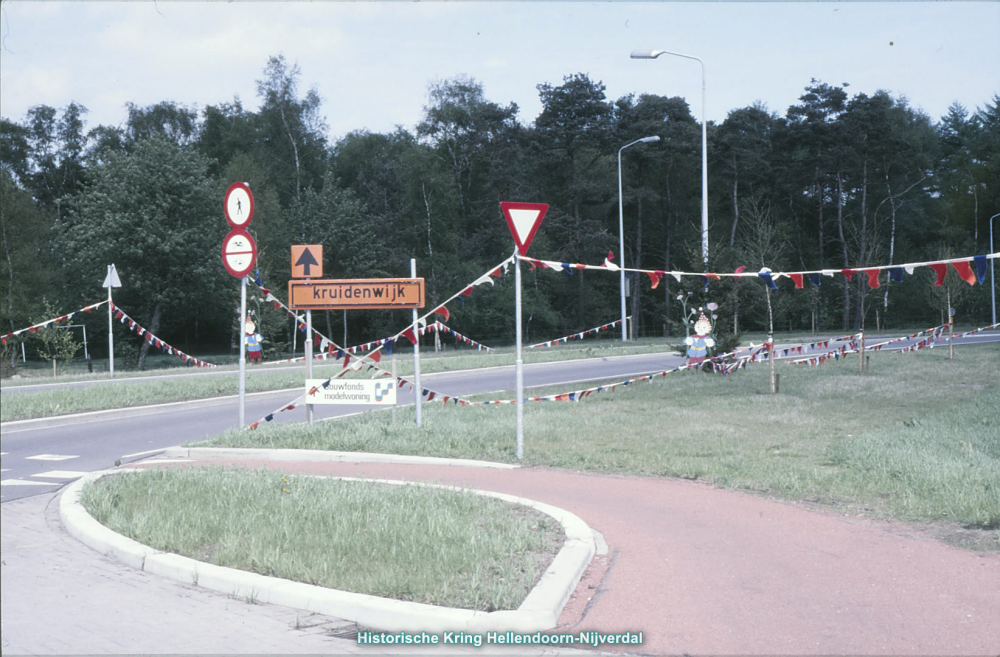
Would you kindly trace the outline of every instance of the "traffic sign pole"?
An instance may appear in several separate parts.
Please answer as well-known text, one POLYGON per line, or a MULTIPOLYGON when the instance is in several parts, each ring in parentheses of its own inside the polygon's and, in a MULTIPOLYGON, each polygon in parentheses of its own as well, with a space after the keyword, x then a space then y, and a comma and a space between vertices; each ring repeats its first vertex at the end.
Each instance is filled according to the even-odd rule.
MULTIPOLYGON (((313 379, 313 341, 312 336, 313 332, 312 323, 312 310, 306 310, 306 335, 305 339, 306 379, 313 379)), ((314 417, 314 410, 312 404, 306 403, 307 415, 307 421, 309 425, 312 425, 314 417)))
MULTIPOLYGON (((415 403, 416 425, 419 429, 422 420, 421 413, 422 391, 420 380, 419 328, 417 323, 418 313, 416 309, 412 309, 412 314, 414 338, 415 338, 414 347, 415 396, 415 403)), ((416 260, 411 258, 411 278, 416 278, 416 260)))
MULTIPOLYGON (((113 313, 112 308, 112 286, 108 284, 108 326, 109 362, 109 368, 110 378, 114 378, 114 358, 113 335, 113 328, 112 317, 113 313)), ((108 278, 110 279, 112 268, 111 264, 108 267, 108 278)))
POLYGON ((514 265, 515 269, 516 323, 516 396, 515 402, 516 412, 516 454, 518 461, 523 460, 523 447, 524 433, 523 428, 524 418, 523 414, 524 406, 523 375, 522 344, 522 280, 519 260, 515 252, 514 265))
POLYGON ((241 337, 240 342, 239 369, 239 428, 242 429, 245 425, 245 403, 246 385, 245 381, 246 365, 246 341, 247 337, 244 328, 244 324, 246 320, 246 277, 241 277, 241 305, 240 316, 238 322, 238 329, 241 337))
POLYGON ((501 202, 501 210, 505 218, 515 243, 514 263, 515 271, 516 339, 516 360, 515 364, 516 386, 516 455, 518 460, 523 460, 524 418, 523 410, 525 401, 523 379, 522 338, 522 281, 519 257, 525 255, 549 207, 547 204, 533 203, 501 202))

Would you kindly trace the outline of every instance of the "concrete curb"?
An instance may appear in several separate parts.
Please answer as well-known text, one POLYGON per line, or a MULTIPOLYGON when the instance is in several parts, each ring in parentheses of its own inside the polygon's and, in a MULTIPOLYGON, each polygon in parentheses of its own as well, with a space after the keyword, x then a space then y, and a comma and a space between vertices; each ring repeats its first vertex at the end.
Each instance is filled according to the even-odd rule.
POLYGON ((199 448, 171 447, 163 451, 164 458, 192 458, 209 460, 216 459, 284 461, 373 463, 381 463, 446 466, 479 467, 505 469, 517 469, 518 465, 496 462, 466 459, 454 459, 439 457, 417 456, 356 452, 341 452, 325 450, 239 448, 199 448))
POLYGON ((582 520, 570 512, 531 500, 493 492, 413 482, 340 478, 349 481, 375 481, 395 485, 414 485, 468 492, 530 507, 555 518, 565 530, 566 540, 547 570, 517 610, 482 612, 401 601, 330 589, 218 566, 170 553, 160 552, 116 533, 97 522, 80 503, 81 492, 87 484, 110 474, 120 474, 137 470, 105 470, 88 475, 67 486, 60 500, 60 516, 69 533, 86 545, 106 555, 112 556, 137 569, 252 601, 281 605, 353 621, 362 626, 391 632, 508 631, 523 633, 542 631, 555 627, 562 609, 575 589, 596 550, 593 531, 582 520))

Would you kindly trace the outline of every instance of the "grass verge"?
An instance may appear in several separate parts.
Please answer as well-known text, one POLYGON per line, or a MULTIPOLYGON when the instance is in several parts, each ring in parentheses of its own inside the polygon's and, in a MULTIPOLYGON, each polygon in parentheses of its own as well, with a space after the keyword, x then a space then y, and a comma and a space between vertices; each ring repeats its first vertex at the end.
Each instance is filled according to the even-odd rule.
MULTIPOLYGON (((793 499, 845 506, 851 511, 913 522, 945 523, 978 531, 976 545, 990 550, 1000 548, 1000 345, 958 346, 955 361, 942 348, 905 354, 881 352, 871 354, 869 371, 861 377, 854 357, 815 368, 778 364, 781 394, 768 395, 767 365, 755 365, 726 377, 682 371, 570 403, 533 403, 525 406, 525 463, 596 472, 681 477, 793 499)), ((387 414, 374 414, 312 425, 266 425, 255 431, 230 431, 200 445, 318 449, 378 452, 515 461, 514 405, 464 407, 425 403, 422 428, 414 428, 412 409, 401 409, 395 426, 387 414)))
POLYGON ((199 468, 145 470, 134 474, 105 477, 85 487, 81 501, 90 514, 101 523, 148 546, 215 564, 336 589, 422 603, 486 611, 517 609, 565 540, 558 522, 535 510, 468 493, 420 487, 299 477, 267 471, 203 467, 199 468))

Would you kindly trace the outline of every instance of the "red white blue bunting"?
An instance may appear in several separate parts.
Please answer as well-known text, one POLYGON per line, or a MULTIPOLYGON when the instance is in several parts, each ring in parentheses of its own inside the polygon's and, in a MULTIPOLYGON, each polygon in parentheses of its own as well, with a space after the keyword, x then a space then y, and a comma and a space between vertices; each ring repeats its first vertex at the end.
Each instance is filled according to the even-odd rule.
MULTIPOLYGON (((552 340, 529 345, 526 348, 530 349, 544 347, 551 347, 560 344, 564 344, 570 340, 578 340, 583 339, 589 335, 596 335, 597 333, 611 329, 621 324, 622 320, 619 319, 612 322, 577 333, 552 340)), ((631 319, 630 315, 625 319, 631 319)))
POLYGON ((742 266, 732 273, 693 272, 623 268, 611 262, 611 253, 601 266, 545 260, 516 255, 519 259, 528 263, 533 271, 537 267, 572 273, 575 269, 612 271, 626 271, 646 274, 650 279, 652 288, 656 290, 662 277, 669 275, 679 282, 685 277, 697 277, 706 288, 710 281, 725 278, 759 278, 773 289, 778 289, 777 281, 783 278, 791 280, 797 289, 803 288, 806 281, 817 287, 821 285, 823 278, 833 278, 838 275, 844 276, 849 283, 856 274, 866 275, 869 288, 880 288, 880 277, 885 271, 888 281, 903 283, 904 274, 913 274, 917 267, 929 267, 935 274, 934 286, 942 286, 949 268, 969 285, 982 284, 986 277, 988 260, 1000 258, 1000 252, 966 257, 895 265, 866 266, 854 268, 811 270, 805 271, 777 272, 764 268, 757 272, 747 271, 742 266))
POLYGON ((10 332, 0 337, 0 341, 5 348, 9 339, 15 338, 22 334, 27 333, 32 335, 37 334, 40 330, 53 328, 53 327, 67 324, 81 313, 88 313, 109 302, 107 301, 102 301, 72 312, 23 329, 10 332))
POLYGON ((182 362, 198 367, 207 367, 211 368, 218 367, 218 365, 207 362, 189 355, 163 341, 147 330, 137 322, 126 314, 112 302, 111 307, 115 318, 120 320, 123 325, 128 325, 129 329, 145 340, 151 345, 170 355, 176 355, 182 362))

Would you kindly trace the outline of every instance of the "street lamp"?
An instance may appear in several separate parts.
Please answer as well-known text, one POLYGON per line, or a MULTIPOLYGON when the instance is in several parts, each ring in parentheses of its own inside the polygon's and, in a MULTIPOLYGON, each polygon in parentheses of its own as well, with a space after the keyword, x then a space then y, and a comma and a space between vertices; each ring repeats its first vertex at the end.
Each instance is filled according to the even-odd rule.
MULTIPOLYGON (((994 265, 996 258, 990 259, 991 279, 992 321, 993 326, 997 323, 996 314, 996 286, 994 265)), ((993 234, 993 220, 1000 215, 1000 213, 993 215, 990 219, 990 250, 991 254, 995 253, 994 249, 993 234)))
POLYGON ((622 342, 627 342, 626 330, 625 274, 624 261, 623 201, 622 188, 622 178, 621 157, 622 151, 631 146, 638 143, 648 143, 661 141, 659 136, 649 136, 634 141, 620 148, 618 152, 618 185, 619 207, 619 251, 621 260, 620 275, 620 289, 621 319, 622 325, 621 330, 622 338, 622 342))
POLYGON ((689 55, 664 50, 640 51, 632 51, 630 58, 635 59, 654 59, 663 54, 671 55, 696 60, 701 64, 702 74, 702 252, 705 270, 708 271, 708 195, 707 190, 708 186, 707 167, 707 129, 705 95, 705 64, 700 58, 689 55))

